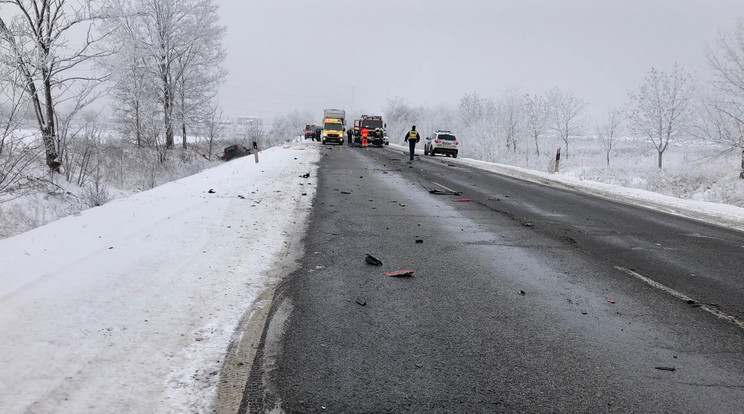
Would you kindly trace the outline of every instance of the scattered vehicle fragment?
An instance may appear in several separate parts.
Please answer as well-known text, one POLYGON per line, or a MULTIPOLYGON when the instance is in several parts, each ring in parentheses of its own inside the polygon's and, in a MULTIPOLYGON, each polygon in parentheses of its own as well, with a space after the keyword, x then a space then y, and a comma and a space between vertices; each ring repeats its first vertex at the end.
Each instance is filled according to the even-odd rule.
POLYGON ((458 191, 441 190, 437 189, 430 189, 429 192, 430 194, 439 195, 449 195, 462 196, 463 193, 458 191))
POLYGON ((367 254, 365 258, 365 262, 372 265, 377 266, 381 266, 382 264, 382 262, 378 259, 368 254, 367 254))
POLYGON ((414 272, 413 270, 397 270, 399 271, 388 272, 384 273, 385 276, 392 277, 403 277, 412 276, 414 272))

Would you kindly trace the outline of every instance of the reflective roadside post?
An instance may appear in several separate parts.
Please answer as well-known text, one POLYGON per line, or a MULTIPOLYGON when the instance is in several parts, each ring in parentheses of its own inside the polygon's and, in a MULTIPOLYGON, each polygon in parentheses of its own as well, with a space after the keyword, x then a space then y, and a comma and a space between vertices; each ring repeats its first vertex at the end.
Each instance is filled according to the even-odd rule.
POLYGON ((255 163, 257 163, 259 162, 259 158, 258 154, 259 152, 257 144, 256 140, 255 142, 254 140, 252 144, 253 146, 254 157, 255 163))
POLYGON ((555 167, 554 172, 559 172, 560 156, 561 148, 559 147, 556 152, 555 167))

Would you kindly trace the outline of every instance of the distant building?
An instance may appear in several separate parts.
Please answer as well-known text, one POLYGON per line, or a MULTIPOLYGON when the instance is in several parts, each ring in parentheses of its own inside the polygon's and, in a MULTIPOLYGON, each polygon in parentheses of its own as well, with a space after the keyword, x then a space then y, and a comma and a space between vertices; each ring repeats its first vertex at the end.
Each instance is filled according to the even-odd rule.
POLYGON ((239 126, 244 127, 259 126, 263 125, 263 121, 262 118, 258 117, 243 116, 239 116, 236 120, 236 125, 239 126))

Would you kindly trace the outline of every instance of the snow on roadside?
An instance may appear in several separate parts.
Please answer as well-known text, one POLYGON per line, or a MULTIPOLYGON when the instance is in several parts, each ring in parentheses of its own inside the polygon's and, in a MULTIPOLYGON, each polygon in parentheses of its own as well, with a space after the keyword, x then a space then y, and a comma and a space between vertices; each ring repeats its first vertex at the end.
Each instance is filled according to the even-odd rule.
POLYGON ((267 273, 290 239, 302 235, 315 191, 317 163, 320 157, 317 146, 301 141, 261 152, 258 165, 252 156, 237 159, 195 175, 60 220, 0 242, 0 365, 0 413, 32 412, 209 412, 223 358, 239 321, 268 282, 267 273), (308 172, 311 178, 298 178, 308 172))
MULTIPOLYGON (((553 174, 523 168, 459 157, 459 158, 445 158, 450 163, 464 165, 513 177, 533 182, 585 193, 622 203, 636 205, 720 226, 744 231, 744 208, 725 204, 691 200, 686 200, 643 190, 630 188, 571 177, 559 173, 553 174)), ((390 143, 389 148, 408 153, 408 147, 390 143)), ((419 145, 416 151, 418 155, 423 156, 423 146, 419 145)))

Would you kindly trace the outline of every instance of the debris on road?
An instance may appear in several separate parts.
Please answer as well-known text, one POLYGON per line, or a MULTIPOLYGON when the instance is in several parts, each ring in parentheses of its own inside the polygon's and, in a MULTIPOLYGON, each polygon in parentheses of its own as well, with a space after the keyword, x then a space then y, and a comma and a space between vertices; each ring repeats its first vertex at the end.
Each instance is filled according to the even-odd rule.
POLYGON ((381 266, 382 264, 382 262, 378 259, 368 254, 367 254, 365 258, 365 262, 372 265, 377 266, 381 266))
POLYGON ((388 272, 384 273, 385 276, 394 277, 401 277, 412 276, 414 272, 413 270, 397 270, 399 271, 388 272))
POLYGON ((360 298, 357 298, 356 301, 357 304, 361 306, 365 306, 366 305, 366 301, 360 298))
POLYGON ((241 195, 238 195, 238 198, 243 199, 245 199, 245 196, 241 195))
POLYGON ((344 194, 348 195, 352 193, 349 191, 342 191, 339 193, 344 194))
POLYGON ((532 228, 534 227, 534 223, 528 221, 524 221, 526 222, 523 222, 523 226, 532 228))
POLYGON ((519 295, 524 296, 526 295, 526 292, 522 290, 520 290, 519 293, 519 295))
POLYGON ((213 189, 209 189, 208 192, 210 194, 214 194, 215 192, 215 190, 213 189))
POLYGON ((449 195, 460 196, 464 193, 457 191, 442 190, 436 189, 432 189, 428 191, 430 194, 439 195, 449 195))
POLYGON ((416 242, 414 243, 421 244, 424 242, 422 239, 418 239, 414 241, 416 242))
POLYGON ((615 301, 613 299, 609 298, 607 298, 608 303, 613 304, 615 304, 615 301))
POLYGON ((454 202, 470 202, 473 200, 468 198, 464 198, 462 199, 457 199, 451 200, 454 202))
POLYGON ((676 368, 674 367, 656 366, 655 369, 665 371, 676 371, 676 368))
POLYGON ((298 176, 301 178, 309 178, 310 174, 311 173, 307 173, 302 175, 298 176))

